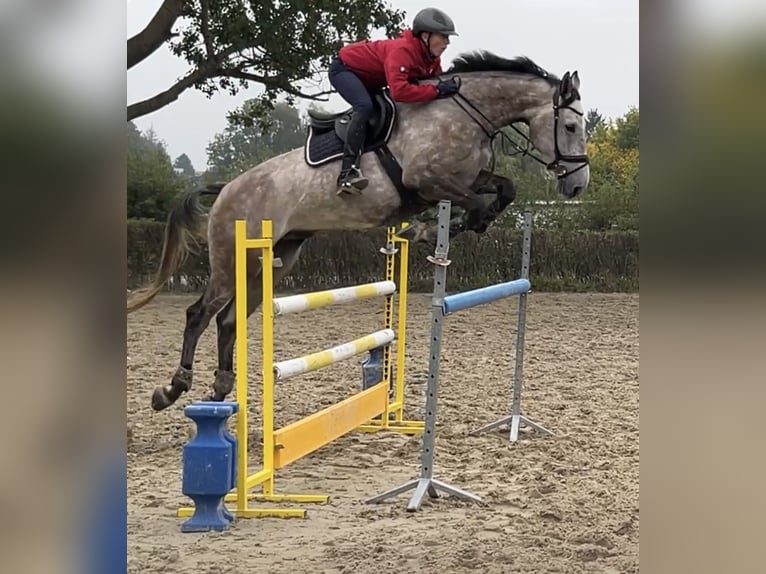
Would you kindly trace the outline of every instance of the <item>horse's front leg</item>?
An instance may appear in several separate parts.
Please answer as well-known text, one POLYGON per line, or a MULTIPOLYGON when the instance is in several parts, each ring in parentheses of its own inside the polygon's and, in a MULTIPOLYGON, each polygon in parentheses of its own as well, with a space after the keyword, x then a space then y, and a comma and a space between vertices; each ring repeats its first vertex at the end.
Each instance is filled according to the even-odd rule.
MULTIPOLYGON (((465 231, 472 231, 483 234, 489 226, 515 198, 516 193, 513 181, 482 169, 475 180, 468 188, 468 193, 463 189, 452 187, 445 187, 442 182, 421 192, 421 196, 434 203, 441 199, 449 199, 452 203, 449 235, 451 239, 465 231), (469 193, 472 197, 470 204, 464 200, 469 193), (488 201, 487 196, 495 198, 488 201)), ((435 206, 423 212, 398 235, 412 242, 424 242, 428 244, 436 244, 438 210, 435 206)))
POLYGON ((483 234, 489 226, 500 216, 507 206, 513 202, 516 196, 516 191, 513 182, 505 177, 490 173, 483 170, 480 174, 475 183, 474 191, 479 195, 492 194, 496 197, 493 202, 481 209, 467 212, 463 215, 465 220, 464 229, 483 234))
MULTIPOLYGON (((479 234, 484 233, 487 229, 515 199, 516 195, 515 187, 512 181, 504 177, 492 173, 486 170, 482 170, 469 189, 478 202, 469 203, 457 201, 453 203, 451 212, 450 233, 450 239, 465 231, 472 231, 479 234), (486 199, 494 196, 494 200, 486 199)), ((425 234, 429 237, 437 231, 435 225, 425 234)), ((436 219, 435 211, 433 219, 436 219)))
MULTIPOLYGON (((442 200, 450 200, 451 206, 450 239, 463 231, 465 226, 465 213, 477 213, 485 211, 487 207, 484 199, 475 193, 470 186, 461 185, 451 180, 439 178, 425 178, 421 176, 417 182, 417 189, 419 194, 425 201, 434 205, 434 207, 427 209, 419 214, 406 228, 398 233, 399 236, 407 239, 411 242, 422 242, 435 245, 438 228, 438 210, 435 205, 442 200)), ((413 182, 409 182, 408 187, 413 188, 413 182)))

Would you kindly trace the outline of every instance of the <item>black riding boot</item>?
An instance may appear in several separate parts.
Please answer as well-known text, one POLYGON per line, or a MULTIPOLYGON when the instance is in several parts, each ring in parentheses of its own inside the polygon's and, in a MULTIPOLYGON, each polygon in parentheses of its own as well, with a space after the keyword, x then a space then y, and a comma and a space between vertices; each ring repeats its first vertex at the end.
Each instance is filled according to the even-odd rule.
POLYGON ((344 146, 344 153, 342 161, 341 172, 338 179, 338 194, 359 192, 366 188, 368 184, 368 180, 362 173, 360 167, 361 156, 365 140, 368 117, 362 115, 355 111, 350 121, 347 132, 346 142, 344 146))

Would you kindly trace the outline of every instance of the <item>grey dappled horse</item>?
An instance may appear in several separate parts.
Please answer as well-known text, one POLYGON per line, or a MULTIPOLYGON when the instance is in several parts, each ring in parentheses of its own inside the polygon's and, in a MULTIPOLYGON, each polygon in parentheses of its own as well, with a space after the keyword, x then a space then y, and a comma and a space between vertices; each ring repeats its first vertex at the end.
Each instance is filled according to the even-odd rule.
MULTIPOLYGON (((506 59, 484 52, 459 56, 445 75, 460 77, 460 95, 423 104, 396 104, 396 118, 387 140, 387 148, 402 168, 397 185, 374 153, 365 153, 361 166, 371 183, 360 195, 337 195, 337 162, 311 166, 300 148, 262 162, 227 184, 190 192, 169 216, 160 266, 154 283, 133 293, 127 304, 128 313, 143 307, 158 293, 188 253, 190 241, 207 228, 210 274, 206 292, 188 308, 180 364, 169 385, 155 388, 151 406, 159 411, 173 404, 192 384, 192 370, 197 340, 217 313, 218 366, 210 400, 224 400, 234 387, 233 358, 235 337, 234 270, 234 224, 236 219, 247 219, 248 236, 260 236, 262 218, 273 220, 274 254, 282 260, 282 266, 273 270, 276 283, 294 266, 305 240, 319 230, 358 230, 385 226, 404 221, 445 199, 465 211, 464 221, 452 234, 468 229, 481 233, 514 198, 513 183, 487 170, 492 158, 492 142, 502 128, 521 121, 529 127, 529 140, 539 154, 538 160, 559 178, 559 191, 571 199, 587 187, 589 180, 585 127, 577 72, 557 79, 526 58, 506 59), (202 194, 218 195, 207 214, 198 199, 202 194), (416 193, 414 201, 400 192, 405 188, 416 193), (486 193, 495 193, 494 202, 486 202, 486 193)), ((248 258, 248 317, 262 302, 259 251, 253 249, 248 258)))

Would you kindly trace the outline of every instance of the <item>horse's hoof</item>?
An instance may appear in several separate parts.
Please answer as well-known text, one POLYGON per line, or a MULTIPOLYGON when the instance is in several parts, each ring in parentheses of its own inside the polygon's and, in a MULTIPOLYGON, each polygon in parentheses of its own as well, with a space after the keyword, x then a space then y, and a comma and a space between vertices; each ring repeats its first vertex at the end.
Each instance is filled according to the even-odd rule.
POLYGON ((416 222, 399 231, 396 235, 413 243, 422 242, 428 235, 429 226, 422 222, 416 222))
POLYGON ((168 397, 163 387, 159 386, 155 388, 155 389, 152 395, 152 399, 151 403, 152 407, 155 411, 160 411, 170 406, 173 402, 168 397))
POLYGON ((216 370, 215 377, 216 377, 213 386, 213 392, 216 397, 214 400, 223 401, 228 394, 232 392, 235 384, 235 374, 231 371, 224 371, 216 370))

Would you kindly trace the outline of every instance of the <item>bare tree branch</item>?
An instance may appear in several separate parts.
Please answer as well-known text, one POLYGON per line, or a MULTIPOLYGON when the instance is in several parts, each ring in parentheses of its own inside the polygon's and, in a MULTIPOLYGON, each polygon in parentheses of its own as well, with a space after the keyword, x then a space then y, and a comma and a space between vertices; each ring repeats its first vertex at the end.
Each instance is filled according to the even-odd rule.
POLYGON ((178 99, 181 93, 192 86, 196 83, 206 78, 210 73, 209 67, 204 66, 196 69, 186 76, 177 82, 167 90, 145 100, 129 105, 127 109, 127 120, 130 121, 138 117, 148 114, 161 108, 178 99))
POLYGON ((230 47, 219 54, 214 58, 204 62, 168 89, 148 99, 129 105, 127 109, 127 117, 128 121, 155 111, 178 99, 179 95, 197 83, 208 78, 225 76, 229 74, 222 71, 219 62, 224 60, 232 54, 237 52, 237 48, 230 47))
POLYGON ((152 19, 143 30, 132 37, 127 42, 127 69, 131 68, 145 59, 155 51, 165 42, 172 37, 172 27, 181 14, 185 3, 185 0, 165 0, 152 19))
POLYGON ((255 81, 267 86, 278 88, 289 94, 302 98, 319 101, 328 101, 330 98, 322 98, 321 96, 332 94, 333 90, 319 92, 315 94, 309 94, 302 92, 295 88, 282 76, 276 76, 268 77, 245 72, 240 70, 233 70, 225 73, 226 76, 234 78, 255 81))

